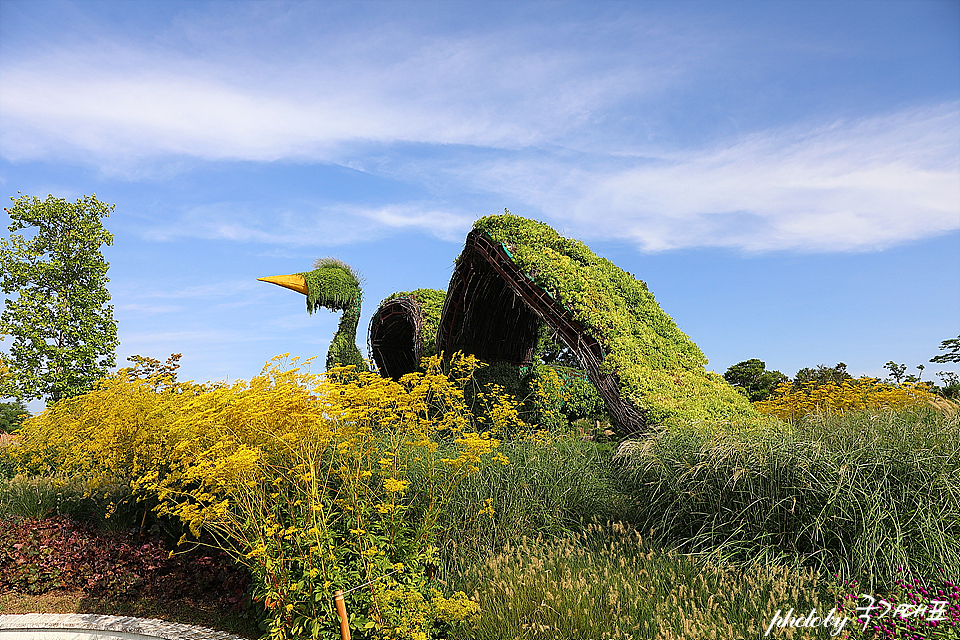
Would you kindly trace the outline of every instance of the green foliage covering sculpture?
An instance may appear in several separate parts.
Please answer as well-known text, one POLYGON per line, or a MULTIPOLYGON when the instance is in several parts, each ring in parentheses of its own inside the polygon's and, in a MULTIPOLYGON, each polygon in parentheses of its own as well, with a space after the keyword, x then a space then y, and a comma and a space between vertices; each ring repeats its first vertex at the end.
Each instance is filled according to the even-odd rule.
POLYGON ((310 315, 321 308, 343 312, 336 332, 331 341, 326 358, 326 366, 328 370, 339 365, 347 366, 354 365, 365 370, 366 366, 362 355, 356 345, 356 332, 360 317, 362 302, 362 293, 359 277, 351 267, 342 261, 331 258, 321 258, 315 262, 313 270, 292 275, 265 277, 258 280, 267 281, 305 294, 307 310, 310 315))
MULTIPOLYGON (((510 273, 510 264, 496 263, 493 278, 511 276, 510 287, 541 306, 539 321, 567 329, 562 334, 563 342, 583 360, 595 360, 595 366, 586 366, 593 382, 601 391, 610 413, 624 433, 638 433, 655 425, 745 423, 766 422, 743 395, 737 392, 718 374, 704 370, 707 360, 699 349, 661 308, 645 284, 606 259, 598 257, 580 241, 564 238, 546 224, 507 214, 488 216, 475 222, 472 243, 480 247, 479 234, 501 249, 522 279, 510 273), (584 339, 594 340, 597 346, 589 350, 581 344, 584 339), (571 334, 568 327, 578 327, 579 333, 571 334), (636 411, 623 410, 626 404, 636 411)), ((457 335, 459 325, 468 327, 470 318, 440 323, 449 331, 440 341, 442 348, 471 340, 457 335)), ((494 292, 494 285, 467 284, 464 291, 485 289, 494 292)), ((451 309, 452 281, 447 304, 451 309)), ((495 261, 489 250, 485 260, 495 261)), ((513 350, 514 357, 523 350, 513 350)))
POLYGON ((383 375, 395 379, 419 369, 423 358, 437 355, 436 335, 446 295, 444 291, 432 289, 416 289, 392 294, 382 301, 371 318, 368 337, 370 355, 383 375))
POLYGON ((387 297, 381 304, 394 300, 408 298, 415 300, 419 306, 423 324, 422 336, 423 344, 423 350, 422 357, 429 357, 437 354, 436 341, 436 334, 446 296, 445 291, 434 289, 426 289, 422 288, 407 292, 397 292, 387 297))

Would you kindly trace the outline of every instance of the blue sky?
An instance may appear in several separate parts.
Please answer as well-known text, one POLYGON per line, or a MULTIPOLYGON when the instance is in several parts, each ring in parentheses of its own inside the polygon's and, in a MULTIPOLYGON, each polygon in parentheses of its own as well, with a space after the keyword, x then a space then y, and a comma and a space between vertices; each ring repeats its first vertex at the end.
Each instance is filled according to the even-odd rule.
POLYGON ((365 278, 365 304, 359 342, 378 301, 394 291, 446 286, 466 234, 475 218, 504 210, 546 222, 646 281, 663 307, 704 351, 716 371, 753 356, 792 376, 801 367, 845 362, 853 374, 883 375, 886 361, 928 365, 925 376, 948 367, 927 363, 943 340, 960 334, 960 1, 719 2, 63 2, 0 0, 0 185, 3 197, 25 194, 73 199, 91 193, 117 206, 107 223, 116 243, 106 250, 121 344, 117 356, 183 354, 181 378, 203 380, 250 378, 276 353, 323 357, 338 319, 332 312, 307 316, 303 297, 255 278, 308 270, 315 258, 333 255, 353 265, 365 278))

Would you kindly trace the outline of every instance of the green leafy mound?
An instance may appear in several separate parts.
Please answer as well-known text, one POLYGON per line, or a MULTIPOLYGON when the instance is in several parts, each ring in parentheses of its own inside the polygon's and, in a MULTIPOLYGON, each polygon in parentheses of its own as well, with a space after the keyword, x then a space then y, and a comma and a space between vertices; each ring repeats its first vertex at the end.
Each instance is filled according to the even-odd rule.
POLYGON ((608 260, 597 256, 582 242, 562 237, 548 225, 506 213, 482 218, 473 226, 504 246, 514 263, 530 279, 572 313, 574 317, 604 349, 600 373, 615 375, 619 382, 621 395, 642 411, 647 425, 671 425, 704 423, 712 427, 726 423, 764 423, 769 420, 756 412, 744 396, 731 387, 720 375, 705 370, 707 360, 701 351, 660 307, 646 285, 608 260))
POLYGON ((363 357, 356 345, 356 332, 361 313, 362 297, 359 277, 349 265, 332 258, 323 258, 316 261, 314 271, 298 273, 304 278, 307 285, 307 309, 310 314, 322 307, 336 311, 344 311, 337 330, 331 342, 326 359, 327 370, 336 365, 354 365, 366 369, 363 357))
POLYGON ((416 301, 420 309, 422 325, 421 333, 423 344, 423 352, 422 357, 429 357, 437 354, 436 341, 437 330, 439 326, 441 315, 446 297, 446 291, 434 289, 418 289, 408 292, 395 292, 381 302, 381 307, 389 301, 408 298, 416 301))

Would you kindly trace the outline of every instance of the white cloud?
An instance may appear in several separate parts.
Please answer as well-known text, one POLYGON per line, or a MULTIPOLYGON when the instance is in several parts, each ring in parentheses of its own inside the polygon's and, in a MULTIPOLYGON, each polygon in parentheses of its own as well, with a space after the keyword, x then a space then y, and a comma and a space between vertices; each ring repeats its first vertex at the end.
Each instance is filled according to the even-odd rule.
POLYGON ((622 160, 620 167, 611 166, 610 157, 570 165, 554 161, 537 166, 516 159, 465 169, 460 178, 510 195, 542 211, 547 221, 566 227, 579 237, 632 239, 643 249, 652 251, 697 246, 722 246, 754 251, 789 249, 824 251, 873 249, 960 229, 960 118, 957 102, 850 122, 836 122, 827 126, 799 127, 763 132, 710 149, 670 153, 641 161, 622 160))
MULTIPOLYGON (((568 155, 530 148, 469 158, 441 153, 432 159, 391 162, 376 169, 383 175, 451 193, 458 190, 486 194, 516 212, 540 217, 578 237, 628 239, 647 251, 716 245, 752 251, 784 250, 827 251, 871 250, 960 229, 960 119, 956 102, 868 118, 760 132, 706 149, 662 152, 647 148, 643 158, 595 154, 568 155)), ((197 208, 147 234, 157 239, 188 236, 296 246, 349 244, 388 234, 391 230, 416 228, 450 242, 462 239, 476 216, 491 212, 454 209, 428 201, 362 206, 347 203, 297 206, 263 215, 259 208, 231 202, 197 208)))
POLYGON ((469 231, 473 222, 478 216, 465 215, 414 204, 406 204, 358 210, 353 214, 374 220, 390 228, 399 229, 415 228, 431 234, 443 240, 456 242, 461 241, 469 231))
MULTIPOLYGON (((724 143, 699 134, 699 148, 653 143, 643 111, 674 87, 690 92, 704 61, 724 44, 720 36, 694 45, 696 31, 663 33, 634 25, 629 47, 621 51, 591 35, 590 46, 576 46, 581 33, 569 28, 557 38, 548 25, 438 35, 421 33, 410 25, 334 30, 284 43, 277 34, 297 19, 294 11, 275 25, 266 24, 262 48, 219 42, 197 49, 212 23, 190 32, 191 55, 180 54, 175 46, 120 44, 66 47, 33 58, 7 57, 0 65, 0 154, 9 161, 62 160, 86 162, 135 178, 150 173, 143 163, 161 163, 165 172, 183 159, 268 161, 280 159, 333 162, 404 181, 434 194, 419 200, 376 204, 278 202, 269 211, 241 202, 193 207, 172 221, 152 224, 143 234, 157 240, 192 237, 295 246, 349 244, 404 229, 422 229, 445 240, 459 240, 479 212, 467 210, 464 194, 480 194, 520 213, 540 217, 583 238, 621 238, 650 251, 696 246, 723 246, 755 251, 790 249, 827 251, 872 249, 960 228, 960 108, 951 103, 824 124, 824 120, 755 132, 724 143), (399 148, 409 143, 429 152, 418 156, 399 148), (283 55, 266 53, 276 44, 283 55)), ((260 24, 229 24, 237 43, 259 40, 260 24)), ((593 23, 588 28, 599 33, 610 26, 593 23)))
MULTIPOLYGON (((56 50, 39 58, 6 62, 1 68, 0 107, 5 123, 0 144, 5 159, 85 158, 107 166, 169 155, 264 161, 293 157, 320 160, 341 159, 344 143, 365 141, 476 145, 515 148, 557 138, 592 117, 600 109, 643 87, 646 92, 674 82, 672 70, 659 64, 638 65, 638 51, 599 63, 601 53, 555 46, 541 51, 517 30, 457 36, 429 36, 383 28, 328 35, 321 46, 310 40, 291 59, 271 60, 249 48, 203 52, 196 60, 169 49, 154 51, 135 45, 112 44, 56 50)), ((258 29, 246 24, 253 37, 258 29)))
POLYGON ((143 235, 154 240, 166 241, 181 237, 194 237, 291 246, 338 246, 366 241, 389 234, 391 230, 418 229, 444 240, 459 241, 464 237, 475 217, 441 209, 428 203, 410 203, 369 207, 349 204, 324 205, 299 202, 295 209, 272 209, 264 215, 262 206, 251 207, 243 203, 222 203, 194 207, 172 221, 156 224, 145 231, 143 235))

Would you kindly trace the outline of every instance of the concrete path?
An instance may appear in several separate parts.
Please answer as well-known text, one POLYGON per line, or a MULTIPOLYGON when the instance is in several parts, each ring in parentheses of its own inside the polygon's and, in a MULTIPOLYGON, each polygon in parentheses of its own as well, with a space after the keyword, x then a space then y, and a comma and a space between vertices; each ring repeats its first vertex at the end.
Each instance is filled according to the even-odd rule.
POLYGON ((159 620, 130 617, 87 614, 32 614, 12 615, 0 615, 0 640, 245 640, 238 636, 202 627, 172 623, 159 620))

